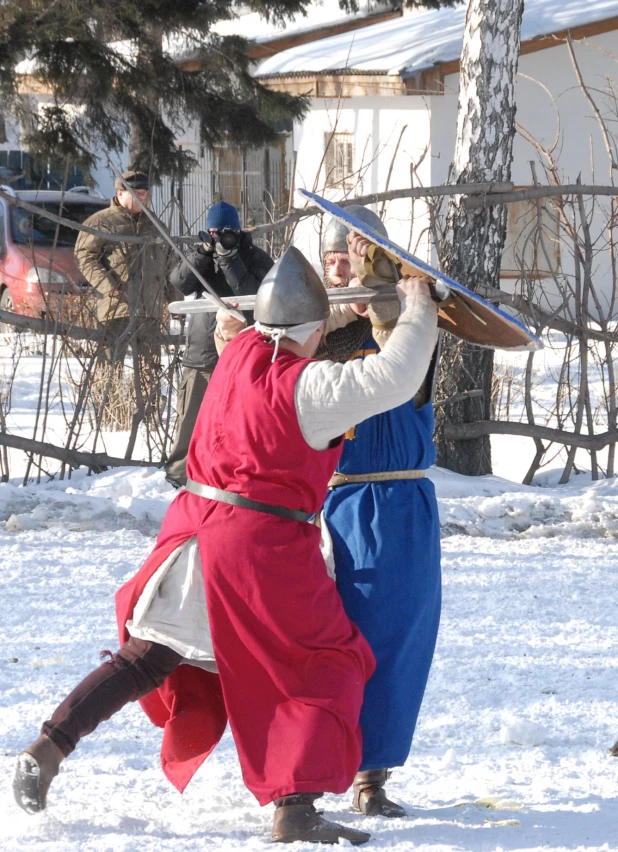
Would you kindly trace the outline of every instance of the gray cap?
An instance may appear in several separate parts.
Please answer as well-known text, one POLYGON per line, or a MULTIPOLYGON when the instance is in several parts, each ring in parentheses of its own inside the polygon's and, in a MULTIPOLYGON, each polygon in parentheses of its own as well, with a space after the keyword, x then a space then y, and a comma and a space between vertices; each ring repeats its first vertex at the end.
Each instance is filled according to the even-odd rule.
POLYGON ((255 299, 254 317, 257 322, 274 327, 288 327, 314 321, 322 321, 329 316, 330 308, 326 290, 319 276, 311 264, 297 248, 289 247, 267 274, 260 285, 255 299))
MULTIPOLYGON (((338 220, 331 217, 324 230, 322 236, 322 256, 328 252, 341 252, 348 253, 347 235, 350 231, 349 227, 338 220)), ((376 213, 361 205, 354 204, 345 207, 345 211, 355 216, 370 227, 376 232, 386 237, 389 237, 384 225, 376 213)))

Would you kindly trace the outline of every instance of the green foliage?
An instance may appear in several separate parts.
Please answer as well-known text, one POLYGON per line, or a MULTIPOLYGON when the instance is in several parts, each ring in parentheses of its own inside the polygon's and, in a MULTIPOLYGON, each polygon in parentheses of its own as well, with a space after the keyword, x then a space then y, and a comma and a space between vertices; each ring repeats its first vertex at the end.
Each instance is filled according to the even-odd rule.
MULTIPOLYGON (((0 105, 18 115, 27 112, 28 102, 20 93, 26 75, 30 84, 50 94, 50 100, 25 140, 32 153, 56 163, 70 161, 87 171, 94 163, 93 149, 98 146, 111 153, 121 151, 128 136, 131 140, 132 166, 150 172, 155 179, 162 174, 182 174, 192 165, 192 157, 175 144, 176 134, 187 119, 198 126, 205 145, 261 146, 278 138, 268 120, 301 117, 307 100, 268 90, 251 77, 246 41, 237 37, 223 38, 211 33, 214 22, 233 18, 230 0, 48 0, 4 0, 0 5, 0 105)), ((305 11, 311 0, 251 0, 244 4, 275 23, 305 11)))
MULTIPOLYGON (((232 0, 16 0, 2 0, 0 7, 0 109, 8 108, 19 117, 28 113, 28 100, 19 94, 26 72, 30 83, 50 93, 50 103, 24 138, 32 154, 47 160, 61 171, 68 160, 87 173, 94 163, 93 150, 99 147, 111 154, 120 151, 130 137, 131 166, 151 173, 154 179, 163 174, 183 175, 192 166, 193 157, 174 143, 182 122, 188 120, 200 128, 202 142, 208 145, 259 146, 276 140, 270 121, 302 117, 307 105, 307 100, 267 89, 251 77, 246 41, 238 37, 221 38, 212 33, 213 23, 234 18, 232 0)), ((248 0, 243 4, 273 22, 282 22, 296 14, 306 14, 312 0, 248 0)), ((403 0, 409 6, 439 7, 455 5, 459 0, 403 0)), ((357 0, 339 0, 342 9, 357 10, 357 0)))

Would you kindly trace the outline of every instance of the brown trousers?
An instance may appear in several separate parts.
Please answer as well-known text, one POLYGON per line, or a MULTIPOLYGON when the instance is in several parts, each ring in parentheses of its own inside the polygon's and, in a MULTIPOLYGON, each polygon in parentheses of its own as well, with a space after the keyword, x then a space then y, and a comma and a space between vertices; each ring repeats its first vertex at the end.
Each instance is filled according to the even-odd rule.
POLYGON ((184 366, 181 382, 178 393, 177 408, 176 435, 166 465, 166 471, 167 477, 182 486, 186 485, 187 476, 186 471, 186 459, 190 441, 204 395, 211 376, 211 372, 184 366))
POLYGON ((99 723, 107 720, 126 704, 142 697, 161 685, 180 663, 182 658, 179 654, 163 645, 131 637, 111 659, 89 674, 57 708, 50 719, 44 722, 40 733, 48 735, 66 757, 75 749, 80 739, 95 730, 99 723))

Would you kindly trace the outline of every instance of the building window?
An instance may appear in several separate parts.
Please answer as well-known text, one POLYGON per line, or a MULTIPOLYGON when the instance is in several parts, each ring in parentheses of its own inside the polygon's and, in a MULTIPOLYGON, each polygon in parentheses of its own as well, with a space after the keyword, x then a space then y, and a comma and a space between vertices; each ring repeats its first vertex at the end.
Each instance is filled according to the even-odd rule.
POLYGON ((325 185, 330 186, 336 186, 346 189, 352 188, 356 180, 354 173, 354 135, 346 133, 325 133, 325 154, 324 158, 325 176, 325 185))
MULTIPOLYGON (((560 237, 558 212, 552 199, 540 199, 540 216, 537 210, 537 200, 526 200, 513 203, 507 205, 508 213, 506 238, 502 258, 500 278, 505 279, 517 279, 523 276, 536 279, 549 277, 560 265, 560 237)), ((521 190, 527 187, 516 187, 521 190)))

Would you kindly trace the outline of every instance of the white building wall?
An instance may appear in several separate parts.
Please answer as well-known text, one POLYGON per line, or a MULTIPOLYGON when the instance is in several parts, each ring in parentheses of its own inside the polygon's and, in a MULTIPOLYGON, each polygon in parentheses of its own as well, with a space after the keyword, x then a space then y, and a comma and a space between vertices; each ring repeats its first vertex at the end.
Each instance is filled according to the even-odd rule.
MULTIPOLYGON (((430 178, 430 112, 427 104, 421 97, 355 97, 342 100, 313 99, 310 110, 303 122, 294 127, 294 144, 297 161, 295 186, 318 192, 335 201, 345 197, 369 194, 384 190, 388 182, 389 188, 410 187, 412 162, 418 166, 415 182, 427 184, 430 178), (355 171, 354 186, 344 189, 334 187, 325 189, 324 151, 326 134, 333 131, 353 134, 355 139, 354 164, 355 171)), ((413 218, 410 199, 391 201, 385 207, 384 221, 391 237, 403 245, 415 248, 428 224, 424 204, 415 203, 413 218)), ((319 216, 299 223, 293 242, 318 266, 321 222, 319 216)), ((304 206, 305 200, 297 193, 295 206, 304 206)), ((380 213, 382 204, 370 206, 375 212, 380 213)))
MULTIPOLYGON (((555 163, 559 183, 575 183, 580 176, 582 183, 611 184, 611 168, 601 127, 579 83, 566 45, 560 45, 553 48, 524 55, 520 58, 517 91, 517 134, 515 139, 512 178, 517 187, 526 187, 533 183, 530 161, 535 161, 538 181, 543 184, 552 182, 544 168, 555 163)), ((618 88, 618 31, 612 31, 585 42, 574 42, 574 49, 583 79, 603 116, 608 120, 608 128, 618 130, 618 107, 612 103, 611 87, 618 88)), ((432 98, 432 184, 439 184, 446 181, 454 153, 459 75, 451 75, 445 80, 446 95, 432 98)), ((595 284, 602 304, 607 304, 611 290, 609 252, 598 254, 595 266, 595 284)), ((598 246, 602 245, 610 203, 608 199, 596 198, 592 237, 598 246)), ((541 283, 549 306, 556 306, 560 298, 551 280, 547 278, 541 283)), ((561 266, 570 274, 574 271, 569 245, 563 239, 560 254, 561 266)), ((503 279, 501 286, 505 289, 516 287, 516 279, 503 279)), ((506 250, 512 254, 514 248, 512 236, 506 250)))
MULTIPOLYGON (((401 130, 407 125, 396 156, 388 189, 410 187, 410 165, 421 161, 414 183, 434 186, 447 181, 454 154, 459 75, 447 76, 444 95, 426 96, 359 97, 337 100, 312 99, 310 110, 303 122, 294 127, 294 144, 297 158, 296 186, 324 192, 324 171, 320 168, 324 150, 324 134, 330 130, 355 134, 355 165, 359 172, 357 187, 345 191, 329 189, 324 194, 331 199, 383 191, 401 130)), ((521 56, 517 92, 517 121, 519 129, 515 140, 512 179, 518 187, 532 184, 530 161, 536 161, 539 182, 548 182, 543 168, 550 160, 539 151, 539 146, 552 151, 561 183, 574 183, 580 174, 583 183, 610 183, 610 165, 601 129, 576 77, 567 47, 563 45, 521 56)), ((607 91, 612 84, 618 89, 618 30, 575 44, 575 52, 585 81, 600 109, 618 135, 618 111, 607 91)), ((387 204, 385 220, 391 238, 424 259, 430 259, 427 235, 428 219, 425 204, 417 201, 414 206, 414 224, 410 222, 412 206, 409 199, 387 204)), ((298 225, 294 243, 319 265, 319 217, 314 218, 298 225)), ((595 282, 603 299, 609 299, 608 253, 598 259, 595 282)), ((593 238, 603 239, 602 231, 610 201, 597 199, 593 238)), ((543 281, 550 305, 557 297, 549 280, 543 281)), ((560 260, 568 272, 572 270, 567 252, 563 249, 560 260)), ((502 280, 505 290, 516 285, 515 278, 502 280)), ((302 207, 304 200, 297 194, 293 203, 302 207)), ((511 243, 509 249, 512 256, 516 247, 511 243)), ((380 213, 381 204, 371 208, 380 213)))

